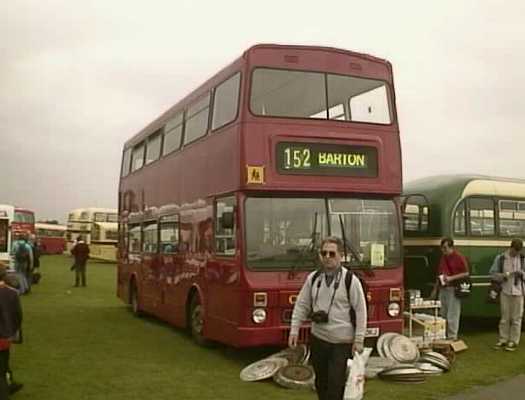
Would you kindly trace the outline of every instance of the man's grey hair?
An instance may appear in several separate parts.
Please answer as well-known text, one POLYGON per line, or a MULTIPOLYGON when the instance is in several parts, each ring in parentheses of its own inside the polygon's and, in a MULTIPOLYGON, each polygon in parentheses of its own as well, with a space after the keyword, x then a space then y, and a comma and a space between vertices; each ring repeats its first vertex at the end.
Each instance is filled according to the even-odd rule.
POLYGON ((345 252, 344 251, 344 245, 343 240, 338 237, 334 236, 331 236, 324 238, 321 243, 321 250, 325 244, 329 243, 336 244, 338 252, 341 253, 345 252))

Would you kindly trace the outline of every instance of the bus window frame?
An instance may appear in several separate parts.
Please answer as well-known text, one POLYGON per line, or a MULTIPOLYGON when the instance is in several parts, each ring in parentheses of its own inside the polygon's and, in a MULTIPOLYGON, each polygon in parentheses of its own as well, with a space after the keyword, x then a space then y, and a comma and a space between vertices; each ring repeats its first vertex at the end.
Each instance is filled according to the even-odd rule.
POLYGON ((124 148, 122 155, 121 170, 121 176, 122 178, 128 176, 131 172, 131 159, 132 151, 133 147, 126 147, 128 148, 124 148), (126 153, 128 154, 127 164, 127 166, 125 162, 126 160, 126 153))
POLYGON ((426 234, 430 231, 431 219, 431 210, 430 203, 427 197, 424 194, 416 193, 415 194, 405 195, 402 201, 402 207, 401 211, 402 223, 401 229, 403 230, 403 234, 409 236, 409 235, 426 234), (408 206, 409 199, 415 197, 419 197, 423 199, 424 203, 422 204, 417 203, 416 205, 419 207, 418 212, 418 230, 406 230, 406 223, 407 219, 405 218, 406 210, 407 204, 408 206), (423 214, 422 210, 425 206, 427 209, 427 224, 425 229, 422 229, 423 214))
POLYGON ((128 237, 127 243, 128 245, 128 249, 127 247, 128 254, 142 254, 142 245, 143 241, 142 234, 142 223, 128 223, 127 231, 128 237), (139 238, 138 251, 130 249, 131 239, 130 235, 131 237, 132 231, 136 228, 138 228, 139 234, 139 238))
MULTIPOLYGON (((237 237, 239 228, 238 218, 239 202, 238 196, 234 193, 230 193, 228 194, 224 194, 220 196, 215 197, 213 201, 213 250, 214 254, 218 257, 222 257, 230 259, 234 257, 239 250, 239 242, 237 237), (234 250, 232 254, 228 254, 224 252, 218 252, 217 240, 218 238, 217 231, 218 225, 218 212, 217 203, 225 199, 232 199, 234 203, 232 213, 233 211, 233 218, 234 224, 232 237, 234 241, 234 250)), ((218 237, 220 238, 225 237, 226 239, 226 235, 222 235, 218 237)))
POLYGON ((473 195, 463 199, 467 200, 468 208, 466 209, 467 235, 468 237, 473 238, 486 239, 495 238, 499 237, 499 233, 498 226, 499 222, 497 210, 497 203, 496 198, 493 196, 473 195), (473 235, 471 227, 471 217, 470 213, 471 209, 471 199, 484 200, 488 200, 492 201, 493 220, 494 226, 493 233, 489 235, 473 235))
POLYGON ((218 84, 214 86, 213 90, 213 94, 211 102, 211 107, 209 127, 209 131, 212 133, 216 133, 220 130, 227 126, 232 124, 237 121, 240 114, 241 104, 241 98, 243 83, 243 75, 241 71, 236 71, 218 84), (213 118, 215 113, 215 109, 216 93, 217 88, 237 75, 239 75, 239 84, 236 102, 236 111, 235 115, 233 119, 217 127, 213 128, 213 118))
POLYGON ((463 237, 469 237, 469 229, 468 212, 469 208, 468 207, 468 203, 466 198, 461 198, 456 204, 452 211, 452 218, 451 231, 454 236, 463 237), (464 208, 463 224, 464 226, 464 232, 460 232, 455 230, 456 222, 455 224, 456 218, 456 214, 458 209, 462 204, 464 208))
POLYGON ((146 140, 142 140, 130 148, 132 149, 130 162, 131 168, 130 166, 131 173, 134 173, 140 170, 145 167, 146 146, 146 140), (133 156, 134 150, 142 146, 143 147, 142 152, 142 162, 141 166, 135 169, 133 169, 134 165, 134 161, 135 159, 133 156))
MULTIPOLYGON (((519 212, 519 204, 525 204, 525 198, 510 198, 498 197, 494 199, 496 204, 497 218, 497 233, 498 237, 502 238, 511 239, 515 237, 520 237, 525 236, 525 231, 515 235, 503 235, 501 229, 501 221, 502 219, 500 214, 501 210, 500 204, 503 202, 515 202, 518 209, 514 212, 519 212)), ((518 221, 525 221, 525 220, 521 220, 517 218, 514 218, 510 220, 518 221)), ((503 220, 509 220, 508 218, 503 218, 503 220)))
POLYGON ((144 163, 143 167, 149 165, 162 158, 163 151, 164 133, 164 126, 156 130, 149 135, 148 136, 145 141, 146 144, 144 158, 144 163), (148 163, 148 153, 150 146, 150 142, 158 138, 160 139, 159 150, 158 154, 156 158, 151 160, 148 163))
POLYGON ((356 124, 363 125, 371 125, 379 127, 392 127, 397 125, 397 113, 395 101, 395 93, 392 85, 387 81, 383 79, 367 77, 355 75, 349 75, 330 72, 301 69, 296 69, 262 66, 254 66, 249 73, 250 78, 248 82, 249 88, 248 93, 247 104, 248 111, 250 115, 256 118, 266 118, 283 119, 303 121, 316 121, 314 122, 324 121, 334 123, 356 124), (380 81, 384 83, 388 88, 387 93, 388 97, 389 113, 392 121, 388 124, 384 124, 371 122, 365 122, 330 119, 329 116, 329 109, 326 109, 326 118, 310 118, 300 117, 282 116, 260 115, 253 112, 251 106, 251 101, 253 86, 252 84, 254 72, 259 69, 263 69, 289 71, 298 72, 315 73, 324 74, 325 96, 326 105, 328 106, 328 101, 329 97, 328 92, 328 87, 327 83, 328 75, 334 75, 380 81))
POLYGON ((172 117, 168 119, 168 121, 164 124, 162 136, 163 136, 162 143, 162 150, 160 159, 176 153, 182 150, 184 146, 185 126, 185 115, 186 113, 185 108, 174 113, 172 117), (174 130, 179 128, 179 126, 181 130, 179 142, 177 147, 170 151, 164 154, 165 148, 165 136, 174 130), (167 131, 166 128, 168 122, 180 116, 181 120, 178 124, 172 127, 167 131))
POLYGON ((180 253, 180 214, 176 213, 165 215, 160 216, 157 223, 158 225, 158 251, 160 255, 169 255, 176 254, 180 253), (163 244, 162 237, 161 233, 163 224, 176 224, 177 240, 174 244, 175 244, 175 251, 167 252, 163 251, 162 244, 163 244), (177 221, 166 221, 167 219, 175 217, 177 221))
POLYGON ((198 141, 204 138, 209 135, 210 129, 210 117, 212 104, 213 92, 212 88, 202 93, 200 96, 195 98, 192 102, 185 107, 184 112, 184 129, 182 139, 182 144, 181 148, 185 148, 198 141), (202 135, 198 136, 194 138, 190 141, 186 142, 187 130, 188 125, 187 122, 204 112, 205 112, 206 108, 208 109, 207 122, 206 128, 202 135), (207 107, 200 109, 189 117, 188 118, 190 108, 196 105, 207 97, 209 98, 207 107))
POLYGON ((158 220, 147 220, 142 222, 141 227, 141 254, 158 254, 159 250, 159 225, 158 220), (145 246, 149 243, 146 243, 146 231, 150 231, 154 229, 155 233, 154 235, 156 238, 156 251, 146 251, 145 246), (148 228, 153 225, 155 225, 155 228, 148 228))

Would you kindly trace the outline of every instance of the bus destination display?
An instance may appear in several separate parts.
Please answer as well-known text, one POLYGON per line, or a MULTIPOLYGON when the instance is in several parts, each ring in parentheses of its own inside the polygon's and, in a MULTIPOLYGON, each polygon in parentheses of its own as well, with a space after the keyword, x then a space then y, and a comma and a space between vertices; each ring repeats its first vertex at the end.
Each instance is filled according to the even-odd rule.
POLYGON ((377 151, 375 147, 334 144, 313 143, 281 142, 277 144, 277 160, 278 172, 282 174, 315 175, 353 176, 366 177, 376 177, 378 172, 377 151))

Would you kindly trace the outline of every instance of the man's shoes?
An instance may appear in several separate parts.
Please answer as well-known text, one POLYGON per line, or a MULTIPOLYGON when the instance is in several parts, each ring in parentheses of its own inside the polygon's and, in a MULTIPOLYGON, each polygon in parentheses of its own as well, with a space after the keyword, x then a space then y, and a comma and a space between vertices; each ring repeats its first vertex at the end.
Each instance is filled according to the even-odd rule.
POLYGON ((516 344, 513 342, 509 341, 506 346, 505 349, 507 351, 508 351, 512 352, 516 350, 517 348, 516 344))
POLYGON ((22 389, 24 385, 21 383, 12 382, 8 387, 8 391, 10 395, 11 395, 17 392, 22 389))
POLYGON ((493 349, 500 350, 505 349, 507 345, 507 343, 503 341, 499 340, 493 347, 493 349))

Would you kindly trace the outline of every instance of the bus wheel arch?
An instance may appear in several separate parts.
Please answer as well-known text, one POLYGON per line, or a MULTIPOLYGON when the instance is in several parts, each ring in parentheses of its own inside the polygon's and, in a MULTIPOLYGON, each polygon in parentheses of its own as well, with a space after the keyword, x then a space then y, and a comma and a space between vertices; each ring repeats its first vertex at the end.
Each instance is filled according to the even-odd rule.
POLYGON ((203 298, 199 289, 194 285, 189 292, 186 303, 186 326, 194 341, 201 346, 206 346, 210 344, 210 341, 204 337, 203 333, 204 327, 204 314, 205 312, 203 304, 203 298))

